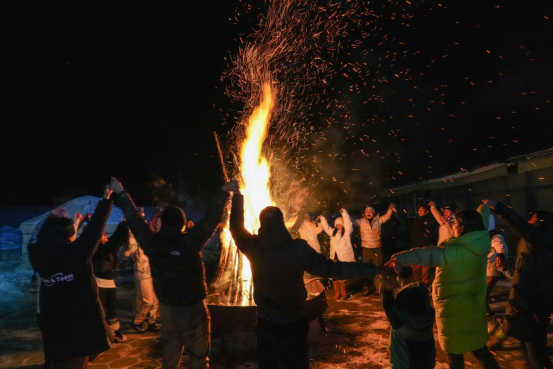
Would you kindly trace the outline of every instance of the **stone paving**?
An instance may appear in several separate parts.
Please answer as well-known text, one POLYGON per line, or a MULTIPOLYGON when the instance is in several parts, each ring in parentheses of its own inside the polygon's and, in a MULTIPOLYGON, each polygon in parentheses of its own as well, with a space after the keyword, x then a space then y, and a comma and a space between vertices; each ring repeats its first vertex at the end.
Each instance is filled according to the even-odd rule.
MULTIPOLYGON (((314 320, 310 325, 310 349, 311 367, 320 369, 335 368, 389 368, 387 348, 389 335, 389 325, 382 310, 379 299, 375 296, 362 297, 359 292, 360 287, 354 284, 347 287, 356 293, 348 301, 335 301, 331 298, 333 290, 327 291, 329 307, 324 316, 329 329, 328 333, 323 332, 314 320)), ((10 304, 0 303, 0 369, 9 368, 19 368, 38 369, 43 362, 42 345, 40 334, 35 322, 36 290, 30 282, 27 289, 10 304)), ((141 335, 136 333, 130 328, 131 306, 134 295, 134 285, 126 280, 119 280, 118 285, 118 310, 123 332, 128 338, 127 342, 113 345, 107 352, 101 354, 90 364, 90 368, 106 369, 111 368, 160 368, 162 357, 162 348, 158 334, 150 332, 141 335)), ((238 330, 222 332, 214 330, 212 339, 211 368, 241 368, 256 369, 254 348, 256 339, 253 331, 242 332, 238 330)), ((494 353, 501 367, 508 369, 525 367, 518 344, 513 340, 506 340, 506 349, 494 353)), ((501 281, 494 295, 493 310, 500 311, 505 302, 509 286, 508 281, 501 281)), ((445 355, 438 346, 436 368, 447 368, 445 355)), ((470 353, 466 357, 467 367, 479 367, 470 353)), ((549 350, 552 355, 553 329, 549 326, 549 350)), ((186 358, 181 365, 186 368, 186 358)))

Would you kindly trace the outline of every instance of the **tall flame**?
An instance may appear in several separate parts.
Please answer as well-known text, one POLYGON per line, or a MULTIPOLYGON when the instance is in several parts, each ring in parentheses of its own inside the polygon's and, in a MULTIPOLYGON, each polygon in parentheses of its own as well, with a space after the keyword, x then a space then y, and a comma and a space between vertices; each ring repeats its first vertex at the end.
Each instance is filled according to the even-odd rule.
POLYGON ((246 137, 241 147, 241 167, 242 181, 241 186, 244 197, 244 210, 245 226, 252 234, 257 233, 259 226, 259 215, 262 209, 275 204, 271 198, 269 189, 270 169, 269 163, 262 153, 263 143, 267 135, 267 129, 272 109, 274 105, 274 100, 272 90, 269 83, 263 84, 263 95, 259 104, 253 111, 249 119, 246 133, 246 137))

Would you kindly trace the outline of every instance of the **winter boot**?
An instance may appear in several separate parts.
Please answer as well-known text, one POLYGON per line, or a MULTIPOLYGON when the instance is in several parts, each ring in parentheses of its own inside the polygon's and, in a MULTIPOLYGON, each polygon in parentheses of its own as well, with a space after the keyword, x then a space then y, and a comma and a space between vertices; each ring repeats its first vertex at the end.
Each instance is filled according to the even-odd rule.
POLYGON ((340 293, 343 299, 345 300, 349 298, 349 297, 346 291, 346 281, 344 280, 340 281, 339 280, 340 289, 340 293))
POLYGON ((335 293, 334 298, 335 300, 339 300, 341 296, 340 295, 340 282, 338 281, 333 281, 333 284, 335 293))
POLYGON ((113 319, 108 322, 108 324, 110 329, 113 333, 114 338, 113 339, 112 343, 120 343, 125 342, 127 341, 127 337, 120 332, 120 324, 118 320, 117 319, 113 319))

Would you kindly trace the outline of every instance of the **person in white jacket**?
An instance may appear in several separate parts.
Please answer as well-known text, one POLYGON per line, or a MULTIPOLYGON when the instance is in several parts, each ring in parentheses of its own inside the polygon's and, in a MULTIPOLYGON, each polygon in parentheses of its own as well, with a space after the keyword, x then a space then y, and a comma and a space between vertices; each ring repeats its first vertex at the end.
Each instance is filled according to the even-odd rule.
MULTIPOLYGON (((508 254, 508 247, 502 235, 497 230, 493 229, 489 231, 491 239, 491 249, 487 257, 487 270, 486 274, 487 278, 487 287, 486 300, 488 300, 492 290, 503 275, 510 277, 509 273, 505 267, 505 260, 508 254)), ((487 316, 488 322, 488 333, 491 334, 497 329, 498 325, 494 314, 488 302, 486 301, 487 316)))
POLYGON ((445 241, 453 237, 453 232, 452 225, 454 221, 455 213, 451 210, 449 206, 444 206, 443 213, 435 206, 435 202, 432 201, 428 203, 432 214, 436 220, 439 225, 439 234, 437 246, 439 246, 445 241))
MULTIPOLYGON (((330 227, 324 217, 320 216, 317 219, 325 232, 331 237, 330 245, 330 259, 346 262, 355 262, 355 258, 353 248, 351 241, 351 236, 353 229, 353 224, 347 211, 343 207, 340 211, 342 216, 336 219, 334 223, 335 227, 330 227)), ((348 297, 346 290, 345 280, 334 280, 333 283, 335 291, 335 299, 347 299, 348 297)))
MULTIPOLYGON (((387 222, 392 217, 394 204, 391 203, 386 213, 380 217, 372 206, 367 206, 364 211, 362 218, 353 220, 353 224, 360 227, 362 254, 362 261, 365 263, 374 263, 378 268, 382 267, 383 261, 383 255, 381 237, 381 225, 387 222)), ((376 288, 372 280, 363 281, 364 286, 362 295, 367 296, 375 292, 376 288)))
POLYGON ((299 227, 298 231, 300 238, 306 241, 316 252, 321 253, 320 249, 320 245, 318 239, 318 234, 322 232, 323 230, 320 224, 318 224, 314 221, 312 219, 310 214, 304 214, 303 221, 302 225, 299 227))

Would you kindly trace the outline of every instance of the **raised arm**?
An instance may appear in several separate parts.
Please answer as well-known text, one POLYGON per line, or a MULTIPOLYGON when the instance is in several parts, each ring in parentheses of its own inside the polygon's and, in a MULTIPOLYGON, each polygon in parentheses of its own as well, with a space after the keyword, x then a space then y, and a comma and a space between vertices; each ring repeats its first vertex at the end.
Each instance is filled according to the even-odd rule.
POLYGON ((202 219, 198 222, 196 226, 190 230, 187 234, 191 241, 191 243, 196 250, 199 251, 203 248, 214 234, 216 232, 217 226, 222 220, 226 204, 230 197, 230 191, 238 190, 238 184, 234 181, 226 184, 218 191, 210 205, 209 209, 202 219))
POLYGON ((334 229, 328 225, 328 223, 325 217, 321 215, 317 218, 320 222, 320 224, 322 228, 328 235, 328 236, 332 237, 332 233, 334 229))
POLYGON ((345 208, 343 208, 340 210, 344 223, 344 227, 346 234, 351 235, 353 231, 353 225, 350 217, 349 214, 345 208))
POLYGON ((537 238, 542 236, 541 232, 534 226, 530 224, 524 219, 502 203, 494 203, 487 201, 493 208, 493 212, 498 215, 522 238, 527 242, 532 243, 533 239, 537 238))
POLYGON ((437 222, 440 226, 444 224, 445 224, 445 222, 442 218, 443 215, 437 207, 436 207, 434 202, 433 201, 429 203, 429 204, 431 212, 437 222))
POLYGON ((120 182, 113 178, 110 186, 117 195, 118 203, 122 210, 126 218, 127 225, 128 225, 139 244, 144 245, 150 241, 154 237, 154 233, 146 222, 142 217, 131 197, 123 188, 120 182))
POLYGON ((232 204, 230 218, 230 231, 233 238, 238 248, 242 251, 248 246, 251 239, 253 237, 250 232, 246 230, 244 223, 244 200, 243 195, 239 192, 235 192, 232 199, 232 204))
POLYGON ((395 203, 391 203, 388 208, 387 212, 382 216, 380 218, 380 224, 383 224, 390 220, 394 212, 395 207, 395 203))
POLYGON ((106 187, 103 198, 98 204, 92 216, 88 225, 84 230, 79 238, 75 242, 75 246, 79 247, 83 247, 82 251, 86 258, 90 258, 95 252, 103 233, 113 205, 109 198, 111 194, 111 190, 106 187))

